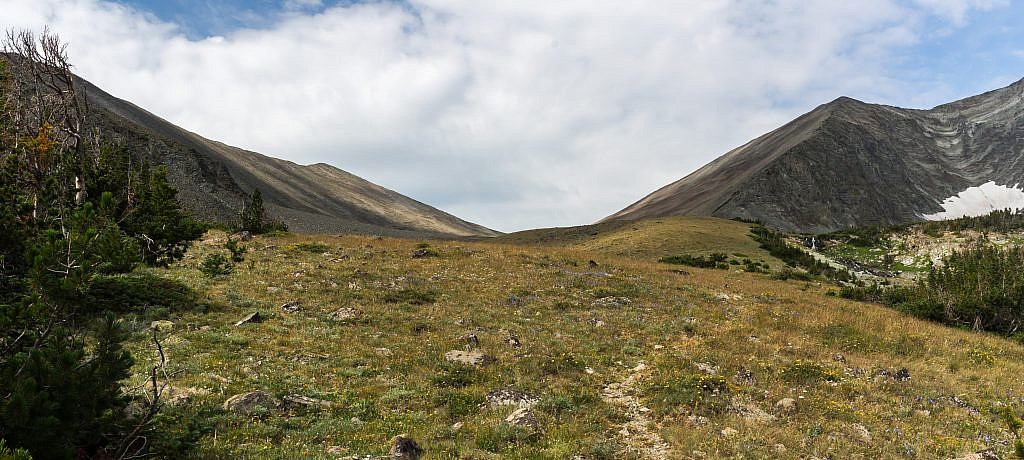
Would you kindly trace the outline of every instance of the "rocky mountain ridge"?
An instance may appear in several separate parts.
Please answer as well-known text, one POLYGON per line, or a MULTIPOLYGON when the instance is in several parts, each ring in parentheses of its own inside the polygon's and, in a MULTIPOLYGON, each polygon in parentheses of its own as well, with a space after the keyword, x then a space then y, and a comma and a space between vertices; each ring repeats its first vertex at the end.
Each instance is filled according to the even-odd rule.
POLYGON ((755 220, 786 231, 818 233, 859 226, 901 224, 924 220, 929 215, 944 215, 943 202, 969 189, 991 182, 1003 187, 1015 189, 1024 181, 1024 79, 1006 87, 927 110, 908 109, 865 103, 845 96, 823 105, 777 129, 731 151, 680 180, 666 186, 604 220, 626 220, 673 215, 698 215, 755 220))
POLYGON ((201 218, 216 222, 230 222, 234 220, 247 197, 255 188, 261 191, 269 214, 286 222, 293 231, 304 233, 353 233, 397 236, 472 237, 497 235, 495 231, 466 221, 327 164, 301 165, 210 140, 181 128, 127 101, 114 97, 86 80, 80 80, 80 86, 86 93, 90 109, 90 122, 114 142, 128 148, 136 155, 154 164, 167 164, 170 181, 179 189, 179 196, 185 207, 201 218))

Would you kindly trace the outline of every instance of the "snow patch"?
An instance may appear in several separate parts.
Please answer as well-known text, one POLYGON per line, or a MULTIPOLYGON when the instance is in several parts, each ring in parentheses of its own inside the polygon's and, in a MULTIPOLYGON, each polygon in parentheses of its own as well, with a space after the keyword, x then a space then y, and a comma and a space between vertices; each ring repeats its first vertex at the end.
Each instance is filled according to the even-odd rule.
POLYGON ((1024 209, 1024 190, 1018 189, 1019 183, 1013 186, 997 185, 993 180, 982 185, 969 188, 954 196, 945 199, 941 204, 945 211, 937 213, 923 215, 925 219, 934 221, 952 219, 968 216, 974 217, 985 215, 997 210, 1010 209, 1024 209))

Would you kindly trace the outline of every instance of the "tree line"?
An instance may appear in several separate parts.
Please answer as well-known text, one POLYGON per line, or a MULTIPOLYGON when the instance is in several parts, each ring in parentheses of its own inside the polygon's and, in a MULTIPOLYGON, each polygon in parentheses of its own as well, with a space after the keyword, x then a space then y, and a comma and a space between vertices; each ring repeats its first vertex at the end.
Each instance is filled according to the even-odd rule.
MULTIPOLYGON (((116 313, 134 298, 154 295, 137 278, 123 277, 141 265, 161 267, 178 261, 209 226, 197 220, 182 208, 165 166, 148 164, 122 146, 105 140, 102 132, 90 128, 88 101, 71 69, 64 44, 57 35, 45 29, 41 34, 9 31, 3 39, 3 52, 0 56, 0 458, 138 458, 152 455, 152 431, 165 381, 159 375, 163 360, 159 340, 153 332, 154 355, 144 357, 152 372, 144 391, 127 391, 123 385, 137 359, 123 348, 130 331, 116 313)), ((281 223, 267 219, 258 189, 242 208, 238 226, 254 233, 284 229, 281 223)))

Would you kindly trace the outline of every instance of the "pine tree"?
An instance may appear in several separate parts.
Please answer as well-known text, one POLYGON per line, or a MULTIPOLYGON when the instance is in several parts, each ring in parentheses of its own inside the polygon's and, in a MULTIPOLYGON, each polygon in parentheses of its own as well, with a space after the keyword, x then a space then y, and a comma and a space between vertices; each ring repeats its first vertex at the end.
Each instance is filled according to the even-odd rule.
POLYGON ((262 195, 259 189, 255 189, 252 194, 249 203, 243 207, 240 217, 240 226, 242 230, 247 231, 253 234, 260 234, 265 232, 265 212, 262 195))

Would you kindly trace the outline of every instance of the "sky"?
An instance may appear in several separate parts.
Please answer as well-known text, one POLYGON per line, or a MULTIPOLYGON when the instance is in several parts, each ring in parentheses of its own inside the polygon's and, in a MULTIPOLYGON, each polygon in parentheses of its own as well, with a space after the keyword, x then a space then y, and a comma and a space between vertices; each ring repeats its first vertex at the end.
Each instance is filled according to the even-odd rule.
POLYGON ((325 162, 463 218, 501 231, 588 224, 611 214, 757 136, 840 96, 904 107, 925 108, 1001 87, 1024 77, 1024 2, 1013 0, 676 0, 672 1, 358 0, 0 0, 0 27, 40 31, 46 25, 63 37, 77 73, 109 92, 205 137, 303 164, 325 162))

